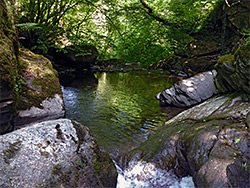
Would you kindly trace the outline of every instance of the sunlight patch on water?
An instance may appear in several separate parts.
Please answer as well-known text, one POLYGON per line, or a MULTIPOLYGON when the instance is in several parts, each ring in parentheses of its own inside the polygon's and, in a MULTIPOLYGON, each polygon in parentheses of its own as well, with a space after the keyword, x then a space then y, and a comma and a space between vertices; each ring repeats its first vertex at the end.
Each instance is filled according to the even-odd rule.
POLYGON ((180 180, 173 174, 164 170, 157 168, 154 164, 145 162, 146 161, 131 161, 128 168, 123 171, 120 167, 116 165, 118 173, 118 179, 117 188, 149 188, 154 187, 161 188, 159 187, 180 188, 194 188, 194 184, 192 180, 192 177, 185 177, 180 180))

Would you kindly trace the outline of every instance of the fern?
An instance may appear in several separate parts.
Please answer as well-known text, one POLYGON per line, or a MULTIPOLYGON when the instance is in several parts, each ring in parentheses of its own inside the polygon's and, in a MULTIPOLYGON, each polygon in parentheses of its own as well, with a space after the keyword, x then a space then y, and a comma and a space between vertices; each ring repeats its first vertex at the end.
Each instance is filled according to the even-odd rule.
POLYGON ((41 25, 37 23, 32 23, 28 22, 28 23, 15 24, 16 27, 19 28, 20 31, 33 31, 38 29, 42 29, 41 25))

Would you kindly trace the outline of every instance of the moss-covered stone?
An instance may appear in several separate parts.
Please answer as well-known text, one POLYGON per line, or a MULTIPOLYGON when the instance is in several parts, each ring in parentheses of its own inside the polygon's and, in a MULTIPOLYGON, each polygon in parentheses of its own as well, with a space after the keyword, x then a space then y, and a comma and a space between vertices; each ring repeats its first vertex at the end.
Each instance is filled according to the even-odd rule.
POLYGON ((18 96, 17 103, 17 110, 24 110, 29 108, 33 106, 40 107, 41 102, 47 98, 53 98, 57 94, 62 94, 62 93, 58 77, 57 78, 57 73, 53 68, 51 63, 48 59, 41 55, 37 55, 26 49, 21 48, 19 56, 20 65, 22 73, 22 79, 21 77, 22 82, 20 95, 18 96))
POLYGON ((249 100, 250 96, 250 42, 246 42, 239 47, 234 54, 235 55, 228 55, 221 57, 215 67, 218 73, 216 79, 216 84, 219 91, 224 93, 229 92, 235 92, 244 94, 244 98, 245 100, 249 100))
POLYGON ((12 15, 7 6, 5 1, 1 1, 0 4, 0 118, 0 134, 2 134, 13 130, 12 120, 14 115, 15 107, 13 100, 13 96, 15 98, 15 92, 18 88, 18 84, 20 68, 18 62, 17 53, 18 55, 18 41, 16 32, 13 21, 12 15))

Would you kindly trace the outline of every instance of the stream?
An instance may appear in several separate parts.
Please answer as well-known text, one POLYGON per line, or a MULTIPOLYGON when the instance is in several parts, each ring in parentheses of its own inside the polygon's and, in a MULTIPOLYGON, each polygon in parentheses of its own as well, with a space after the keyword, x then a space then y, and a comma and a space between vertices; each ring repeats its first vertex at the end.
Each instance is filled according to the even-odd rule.
MULTIPOLYGON (((163 90, 172 86, 177 81, 165 74, 155 71, 135 71, 137 72, 119 73, 96 73, 95 76, 99 83, 82 80, 75 87, 70 87, 62 86, 66 111, 66 117, 77 121, 88 127, 95 138, 101 150, 108 152, 114 161, 120 156, 137 147, 143 142, 170 118, 182 110, 177 108, 162 108, 154 96, 163 90)), ((129 187, 194 187, 191 177, 184 178, 180 181, 171 173, 157 168, 152 164, 141 161, 130 161, 128 169, 122 170, 117 164, 118 176, 118 183, 117 187, 122 188, 129 187)))

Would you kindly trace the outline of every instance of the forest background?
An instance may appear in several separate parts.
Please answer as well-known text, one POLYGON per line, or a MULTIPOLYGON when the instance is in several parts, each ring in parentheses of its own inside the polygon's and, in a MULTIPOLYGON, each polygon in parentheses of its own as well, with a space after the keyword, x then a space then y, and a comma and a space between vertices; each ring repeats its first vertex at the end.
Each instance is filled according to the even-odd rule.
MULTIPOLYGON (((226 2, 223 0, 146 0, 122 0, 120 1, 108 0, 10 0, 8 2, 12 8, 19 34, 28 41, 25 47, 42 54, 46 54, 51 47, 55 48, 59 51, 65 50, 63 47, 71 45, 78 46, 92 45, 96 47, 99 53, 98 60, 116 59, 126 63, 138 63, 145 67, 160 60, 169 58, 177 52, 184 50, 186 45, 193 40, 193 36, 200 31, 209 20, 209 17, 217 7, 226 2)), ((235 1, 226 1, 228 6, 235 1)), ((79 51, 78 55, 84 55, 85 52, 79 51)), ((209 37, 214 37, 210 33, 209 37)))

